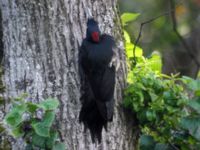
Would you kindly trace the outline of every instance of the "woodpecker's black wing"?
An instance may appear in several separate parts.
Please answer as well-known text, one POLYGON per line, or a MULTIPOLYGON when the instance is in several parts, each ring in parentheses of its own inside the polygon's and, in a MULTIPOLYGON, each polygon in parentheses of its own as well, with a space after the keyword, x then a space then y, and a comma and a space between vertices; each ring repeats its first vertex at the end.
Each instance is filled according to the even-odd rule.
POLYGON ((88 75, 91 74, 91 70, 89 66, 87 65, 89 64, 88 59, 88 54, 87 50, 84 45, 85 45, 86 40, 84 40, 80 49, 79 54, 79 71, 81 82, 81 98, 82 107, 79 116, 79 121, 83 123, 86 130, 88 128, 90 131, 93 143, 94 141, 95 143, 95 139, 98 139, 99 142, 101 142, 101 134, 103 127, 106 127, 107 123, 103 118, 100 113, 95 100, 95 97, 91 88, 91 86, 89 80, 88 75))
POLYGON ((97 137, 101 136, 102 127, 106 127, 108 121, 112 121, 114 104, 114 100, 113 95, 114 95, 115 79, 115 66, 110 65, 114 52, 115 43, 112 37, 108 35, 102 35, 101 39, 99 43, 93 43, 89 41, 85 40, 83 42, 80 51, 80 56, 79 56, 81 72, 84 77, 85 82, 83 86, 85 87, 84 93, 86 93, 82 95, 82 107, 80 115, 80 121, 84 123, 90 130, 92 134, 97 137))

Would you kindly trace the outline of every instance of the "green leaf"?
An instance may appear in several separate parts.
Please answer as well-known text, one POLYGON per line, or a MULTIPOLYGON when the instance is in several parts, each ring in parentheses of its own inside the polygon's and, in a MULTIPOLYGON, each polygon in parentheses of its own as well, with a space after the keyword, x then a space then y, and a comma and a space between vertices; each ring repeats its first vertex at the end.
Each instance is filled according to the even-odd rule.
POLYGON ((55 112, 51 111, 47 111, 49 112, 46 112, 44 117, 42 121, 40 122, 39 122, 32 124, 33 127, 36 133, 41 136, 45 137, 49 137, 49 135, 50 127, 51 127, 53 122, 55 118, 55 112))
POLYGON ((55 112, 51 111, 49 111, 45 113, 43 120, 41 123, 45 126, 47 127, 51 127, 52 124, 55 118, 55 112))
POLYGON ((12 127, 16 127, 18 125, 23 121, 22 116, 22 114, 26 111, 26 107, 23 103, 23 105, 17 105, 11 109, 11 110, 5 117, 5 122, 12 127))
POLYGON ((188 105, 193 109, 200 114, 200 98, 199 98, 189 101, 188 105))
POLYGON ((195 91, 196 91, 200 90, 200 80, 193 80, 193 81, 189 83, 189 88, 195 91))
POLYGON ((186 117, 182 119, 181 120, 181 125, 183 128, 188 130, 190 134, 196 138, 196 139, 200 140, 200 117, 186 117))
POLYGON ((129 35, 127 31, 125 30, 123 30, 123 32, 126 44, 127 43, 131 43, 131 40, 129 35))
POLYGON ((160 73, 162 70, 162 61, 160 53, 156 51, 154 51, 151 56, 148 60, 150 60, 148 62, 148 66, 154 71, 158 71, 160 73))
POLYGON ((47 99, 43 101, 39 104, 37 105, 45 109, 46 110, 55 110, 59 105, 59 101, 56 99, 48 98, 50 99, 47 99))
POLYGON ((15 128, 12 130, 12 134, 15 138, 22 137, 20 136, 24 135, 24 133, 21 128, 21 126, 19 126, 15 128))
MULTIPOLYGON (((132 58, 134 56, 133 52, 134 46, 134 44, 130 43, 126 43, 125 46, 126 50, 126 54, 128 58, 132 58)), ((138 57, 142 57, 143 55, 143 51, 140 47, 136 46, 135 52, 135 56, 138 57)))
POLYGON ((51 132, 50 135, 49 139, 48 137, 46 143, 47 148, 52 149, 53 145, 54 145, 56 140, 57 140, 58 137, 58 133, 56 132, 51 132))
POLYGON ((125 26, 128 22, 135 21, 133 20, 137 19, 137 17, 141 14, 137 13, 124 13, 121 15, 122 25, 125 26))
POLYGON ((46 138, 44 137, 42 137, 36 134, 33 134, 32 139, 32 144, 40 148, 45 148, 45 146, 46 138))
MULTIPOLYGON (((128 73, 127 80, 128 83, 133 83, 134 81, 134 75, 132 71, 131 71, 128 73)), ((134 91, 134 88, 133 89, 134 91)))
POLYGON ((32 113, 33 113, 37 110, 38 106, 38 105, 31 102, 27 102, 26 105, 27 103, 27 110, 32 113))
POLYGON ((195 91, 195 96, 196 96, 200 97, 200 89, 195 91))
POLYGON ((154 149, 155 150, 175 150, 168 145, 168 144, 157 143, 154 149))
POLYGON ((152 121, 156 119, 156 113, 152 110, 147 110, 146 112, 146 116, 149 121, 152 121))
POLYGON ((33 128, 38 135, 44 137, 49 137, 49 134, 50 128, 44 125, 44 124, 40 122, 38 123, 32 124, 33 128))
POLYGON ((153 150, 155 145, 155 142, 152 136, 144 135, 142 135, 139 140, 140 148, 140 150, 153 150))
POLYGON ((149 94, 151 98, 151 101, 154 101, 158 99, 158 95, 157 95, 154 93, 149 91, 149 94))
POLYGON ((56 143, 53 148, 53 150, 66 150, 65 147, 64 143, 56 143))

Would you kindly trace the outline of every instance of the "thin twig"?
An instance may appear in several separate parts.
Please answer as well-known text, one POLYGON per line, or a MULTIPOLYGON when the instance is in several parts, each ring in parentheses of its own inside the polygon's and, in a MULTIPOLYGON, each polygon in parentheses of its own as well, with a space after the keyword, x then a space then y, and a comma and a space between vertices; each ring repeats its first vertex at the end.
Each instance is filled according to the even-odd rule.
POLYGON ((170 9, 172 10, 171 13, 171 17, 173 26, 173 30, 181 42, 186 51, 191 59, 195 62, 199 69, 200 66, 200 63, 196 58, 194 54, 193 54, 191 49, 190 47, 185 40, 178 31, 177 28, 177 22, 175 14, 175 7, 174 0, 170 0, 170 9))
MULTIPOLYGON (((139 33, 137 37, 136 42, 135 42, 133 50, 134 62, 136 65, 136 47, 142 35, 142 30, 144 25, 152 22, 156 20, 161 17, 166 16, 171 14, 171 10, 170 12, 166 12, 158 16, 146 21, 141 23, 139 33)), ((172 11, 174 11, 173 9, 172 11)))

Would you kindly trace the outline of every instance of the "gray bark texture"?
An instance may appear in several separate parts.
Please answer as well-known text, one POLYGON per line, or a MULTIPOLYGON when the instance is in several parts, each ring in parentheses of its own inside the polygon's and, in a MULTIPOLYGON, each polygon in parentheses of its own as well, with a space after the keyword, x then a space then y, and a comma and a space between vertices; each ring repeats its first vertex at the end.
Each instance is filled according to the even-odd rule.
MULTIPOLYGON (((3 95, 5 99, 16 97, 25 92, 29 93, 28 101, 37 102, 41 101, 49 97, 57 97, 60 102, 60 106, 57 115, 58 126, 61 131, 64 142, 68 150, 133 150, 135 142, 132 128, 133 124, 128 121, 121 105, 122 101, 122 90, 125 86, 126 70, 125 56, 123 46, 120 21, 117 11, 117 0, 0 0, 0 10, 2 17, 0 24, 2 25, 3 36, 2 40, 3 46, 3 67, 4 71, 3 80, 6 89, 3 95), (108 124, 108 132, 103 131, 103 138, 101 144, 92 144, 89 132, 84 133, 84 129, 83 125, 79 123, 78 119, 81 106, 80 99, 80 78, 78 72, 78 50, 86 31, 86 20, 85 8, 89 8, 97 21, 99 22, 102 32, 110 34, 114 36, 117 42, 118 51, 117 53, 120 60, 120 67, 117 73, 115 95, 115 109, 113 122, 108 124)), ((17 150, 24 149, 22 140, 16 140, 12 145, 12 149, 17 150)), ((7 101, 5 107, 0 109, 0 114, 8 111, 9 106, 7 101)))

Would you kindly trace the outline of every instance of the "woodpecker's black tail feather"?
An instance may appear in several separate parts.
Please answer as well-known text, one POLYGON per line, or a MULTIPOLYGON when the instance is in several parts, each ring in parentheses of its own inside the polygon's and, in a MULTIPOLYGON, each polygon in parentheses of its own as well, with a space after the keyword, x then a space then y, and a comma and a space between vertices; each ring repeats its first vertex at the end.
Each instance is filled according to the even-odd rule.
POLYGON ((101 143, 101 139, 102 137, 101 132, 102 134, 102 130, 104 127, 107 131, 107 122, 101 115, 96 104, 95 100, 92 100, 89 104, 83 103, 82 109, 81 109, 79 117, 79 121, 83 123, 86 129, 88 128, 90 131, 93 144, 94 143, 95 143, 97 139, 99 143, 101 143))

